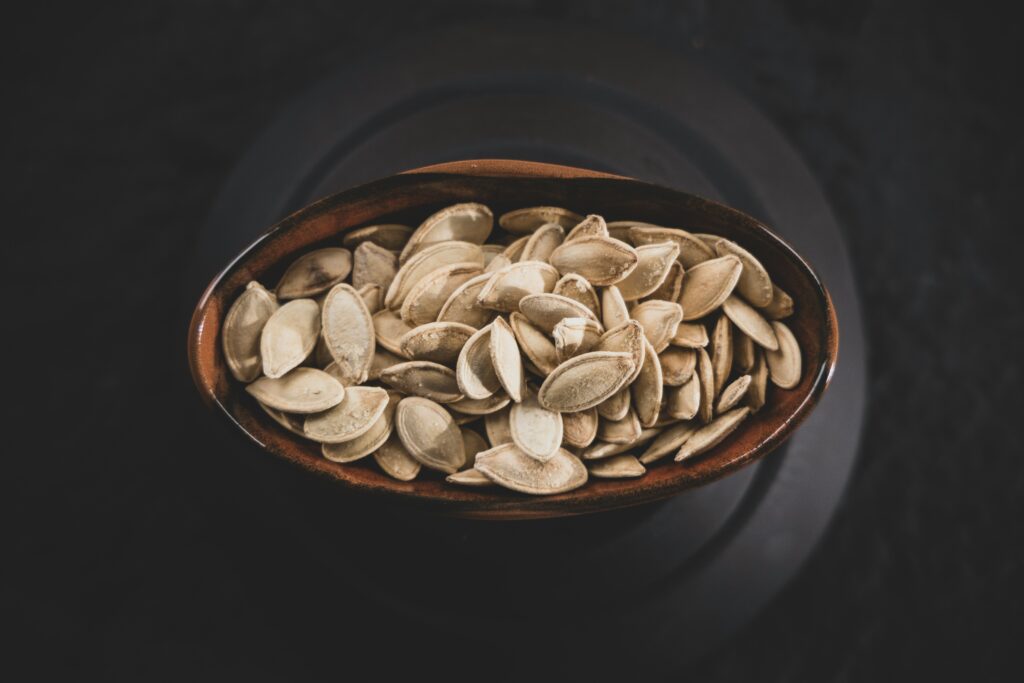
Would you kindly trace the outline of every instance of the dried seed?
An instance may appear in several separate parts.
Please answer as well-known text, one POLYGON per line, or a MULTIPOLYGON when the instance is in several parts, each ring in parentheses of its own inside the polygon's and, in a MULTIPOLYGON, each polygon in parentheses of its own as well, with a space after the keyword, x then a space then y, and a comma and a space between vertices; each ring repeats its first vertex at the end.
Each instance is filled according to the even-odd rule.
POLYGON ((782 389, 791 389, 799 384, 802 372, 802 363, 801 352, 798 342, 789 328, 784 323, 773 321, 772 326, 778 340, 778 350, 765 350, 765 356, 771 381, 782 389))
POLYGON ((482 268, 484 260, 483 252, 479 245, 461 241, 449 241, 425 247, 412 256, 398 271, 385 296, 385 305, 393 311, 400 310, 406 297, 419 281, 432 272, 444 266, 457 263, 474 262, 482 268))
POLYGON ((513 444, 505 444, 478 454, 475 468, 493 482, 506 488, 524 493, 536 495, 549 495, 569 491, 584 485, 587 480, 587 470, 578 458, 564 449, 559 449, 554 456, 543 462, 529 456, 513 444))
POLYGON ((499 244, 482 244, 481 248, 484 254, 484 263, 485 269, 491 264, 496 257, 503 254, 506 247, 499 244))
POLYGON ((672 345, 681 347, 694 349, 704 347, 709 343, 709 338, 706 329, 702 324, 694 323, 681 322, 677 329, 676 333, 670 342, 672 345))
POLYGON ((465 344, 476 331, 473 327, 461 323, 449 322, 435 322, 421 325, 411 330, 400 338, 399 345, 403 356, 410 359, 429 361, 447 366, 454 367, 460 353, 465 344))
POLYGON ((280 378, 262 377, 246 386, 246 391, 267 407, 287 413, 308 414, 327 410, 343 401, 346 389, 335 379, 323 371, 312 368, 299 367, 280 378))
POLYGON ((668 276, 672 265, 677 264, 676 258, 679 252, 679 245, 675 242, 668 241, 659 243, 648 244, 635 248, 638 259, 637 267, 626 277, 616 284, 625 301, 636 301, 656 291, 668 276))
POLYGON ((478 433, 472 429, 464 428, 460 430, 463 443, 465 456, 465 462, 462 468, 464 470, 472 469, 474 465, 477 454, 486 450, 488 450, 489 446, 486 440, 478 433))
POLYGON ((699 263, 688 270, 683 280, 682 290, 679 301, 684 311, 683 321, 689 321, 701 318, 720 306, 731 293, 739 279, 743 266, 737 257, 729 255, 699 263))
POLYGON ((393 431, 387 440, 374 454, 374 458, 380 468, 391 477, 400 481, 413 481, 420 472, 421 466, 408 452, 402 444, 397 434, 393 431))
POLYGON ((483 244, 491 232, 493 225, 493 214, 486 205, 475 203, 463 203, 446 207, 428 217, 409 238, 402 251, 400 257, 402 263, 407 262, 413 254, 430 245, 454 241, 459 241, 477 244, 483 244))
POLYGON ((388 392, 378 387, 355 386, 346 388, 343 400, 328 410, 310 415, 305 419, 304 430, 306 437, 322 443, 340 443, 351 440, 367 432, 384 412, 389 402, 388 392))
POLYGON ((593 318, 596 323, 596 318, 590 310, 585 305, 570 298, 551 293, 543 293, 524 296, 519 303, 519 309, 537 328, 550 335, 558 323, 565 318, 593 318))
POLYGON ((447 476, 445 480, 450 483, 472 487, 488 487, 495 486, 493 482, 476 469, 467 469, 447 476))
POLYGON ((299 365, 310 355, 317 343, 320 333, 320 308, 316 301, 309 299, 297 299, 288 302, 276 310, 267 320, 262 330, 260 341, 260 353, 262 360, 263 374, 270 378, 280 378, 299 365))
POLYGON ((470 262, 449 264, 427 274, 414 286, 409 290, 401 307, 401 316, 404 321, 412 326, 421 325, 436 321, 440 312, 454 291, 470 279, 483 273, 480 263, 470 262))
POLYGON ((406 394, 424 397, 439 403, 449 403, 459 401, 463 396, 453 370, 437 363, 426 361, 408 361, 391 366, 380 373, 380 381, 406 394))
POLYGON ((475 416, 488 415, 496 412, 508 406, 512 399, 504 391, 499 391, 484 399, 476 399, 464 398, 453 403, 447 404, 447 407, 460 413, 467 415, 475 416))
POLYGON ((644 464, 649 464, 661 459, 666 455, 679 449, 698 429, 699 425, 692 422, 681 422, 665 429, 655 438, 640 457, 639 461, 644 464))
POLYGON ((777 286, 773 284, 773 294, 771 302, 766 306, 760 309, 762 315, 769 320, 780 320, 788 317, 792 315, 794 311, 794 301, 788 294, 777 286))
POLYGON ((279 300, 306 298, 325 292, 345 279, 352 270, 352 253, 346 248, 325 248, 310 252, 296 259, 288 268, 277 285, 276 294, 279 300))
POLYGON ((547 262, 551 254, 564 240, 565 232, 561 225, 554 223, 548 223, 539 227, 529 238, 524 247, 519 261, 538 261, 547 262))
MULTIPOLYGON (((503 252, 503 256, 508 260, 509 264, 518 262, 520 259, 527 242, 529 241, 530 235, 524 235, 524 236, 511 242, 505 249, 503 252)), ((488 269, 493 272, 495 269, 488 269)))
POLYGON ((518 403, 523 400, 524 372, 519 348, 514 333, 503 317, 497 317, 491 326, 490 339, 489 343, 491 362, 495 373, 501 385, 512 400, 518 403))
POLYGON ((628 383, 597 406, 595 407, 600 417, 606 420, 616 421, 625 418, 630 409, 632 401, 628 383))
POLYGON ((760 261, 745 249, 734 242, 722 239, 715 243, 716 252, 719 256, 734 255, 742 262, 742 273, 735 287, 737 292, 753 305, 760 307, 768 306, 773 298, 773 289, 771 279, 760 261))
POLYGON ((287 413, 270 407, 262 403, 258 402, 260 406, 268 416, 288 431, 300 436, 305 437, 303 429, 304 419, 304 415, 287 413))
POLYGON ((646 469, 635 456, 626 454, 611 457, 595 461, 588 466, 589 474, 594 477, 610 479, 639 477, 646 473, 646 469))
POLYGON ((681 264, 677 261, 673 261, 670 265, 668 273, 661 285, 648 295, 645 299, 658 299, 668 301, 678 301, 681 293, 683 280, 685 272, 681 264))
POLYGON ((509 425, 513 443, 527 455, 541 461, 545 461, 555 456, 561 446, 563 438, 563 422, 560 414, 545 408, 539 403, 535 394, 531 390, 522 402, 511 406, 509 425))
POLYGON ((507 408, 485 416, 485 430, 489 441, 492 447, 512 442, 510 422, 510 409, 507 408))
POLYGON ((649 300, 639 304, 632 309, 631 314, 632 318, 640 323, 648 340, 658 354, 664 350, 675 335, 683 316, 683 309, 678 303, 655 300, 649 300))
POLYGON ((759 312, 745 301, 733 295, 727 298, 723 304, 723 311, 737 327, 759 345, 770 350, 776 350, 779 344, 771 324, 762 317, 759 312))
POLYGON ((483 272, 490 274, 502 269, 514 263, 504 254, 499 254, 489 261, 485 267, 483 272))
POLYGON ((634 410, 629 409, 621 420, 610 420, 604 419, 600 420, 597 437, 601 441, 608 443, 625 444, 632 444, 639 438, 642 428, 639 420, 634 410))
POLYGON ((466 457, 460 429, 447 411, 435 402, 421 397, 405 397, 399 404, 395 416, 396 429, 403 445, 411 456, 423 465, 433 469, 452 474, 464 465, 466 457))
POLYGON ((695 432, 682 446, 674 458, 677 462, 704 453, 720 443, 743 421, 750 412, 749 408, 744 407, 729 411, 695 432))
POLYGON ((629 309, 617 287, 613 286, 602 288, 601 298, 602 322, 607 331, 615 328, 631 319, 629 309))
MULTIPOLYGON (((406 358, 393 353, 382 347, 375 348, 373 359, 367 377, 367 381, 377 381, 384 370, 395 365, 406 361, 406 358)), ((328 371, 329 366, 324 371, 328 371)))
POLYGON ((552 333, 559 362, 563 362, 572 356, 592 350, 599 340, 604 330, 599 323, 589 318, 571 317, 562 320, 556 325, 552 333))
POLYGON ((668 415, 675 419, 691 420, 698 414, 702 399, 702 392, 698 374, 696 372, 684 384, 669 391, 666 409, 668 415))
POLYGON ((572 272, 581 275, 594 285, 604 286, 614 284, 626 278, 637 266, 639 258, 636 251, 629 244, 607 237, 584 237, 563 243, 550 255, 550 263, 562 274, 572 272))
POLYGON ((490 337, 493 327, 493 323, 477 331, 467 342, 460 353, 456 366, 456 376, 459 388, 466 397, 474 399, 484 399, 493 394, 501 388, 501 384, 496 372, 491 358, 490 345, 490 337))
POLYGON ((733 332, 733 366, 736 371, 740 373, 748 373, 753 367, 755 359, 755 346, 753 341, 750 337, 738 330, 733 332))
POLYGON ((645 427, 652 427, 656 422, 660 412, 663 395, 663 374, 659 356, 645 338, 645 356, 641 370, 630 387, 632 395, 632 405, 641 425, 645 427))
POLYGON ((722 414, 738 404, 749 389, 752 379, 751 375, 742 375, 735 380, 723 389, 717 403, 715 410, 716 414, 722 414))
POLYGON ((342 377, 350 378, 350 382, 342 381, 347 385, 358 384, 366 381, 376 346, 376 336, 374 328, 374 322, 361 297, 349 284, 337 284, 328 294, 325 300, 322 313, 324 341, 331 356, 337 365, 342 377))
POLYGON ((700 396, 698 415, 700 421, 706 424, 711 421, 715 396, 714 381, 714 373, 711 359, 705 350, 702 348, 697 350, 698 355, 696 376, 699 380, 700 396))
POLYGON ((723 238, 719 235, 707 233, 692 233, 694 237, 698 238, 703 243, 711 249, 714 254, 714 248, 716 243, 723 238))
POLYGON ((357 292, 362 299, 367 309, 371 316, 383 308, 384 287, 374 284, 367 284, 357 289, 357 292))
POLYGON ((648 225, 638 225, 629 229, 629 233, 632 243, 639 246, 661 242, 668 240, 675 242, 679 245, 678 259, 682 266, 688 269, 700 263, 715 258, 715 253, 711 247, 707 245, 696 236, 682 230, 648 225))
POLYGON ((537 261, 525 261, 515 263, 492 274, 490 279, 483 287, 477 299, 478 303, 485 308, 508 313, 518 310, 520 300, 527 295, 550 292, 559 278, 558 272, 549 264, 537 261))
POLYGON ((697 356, 694 350, 674 347, 669 347, 658 356, 661 364, 664 384, 668 386, 682 386, 692 377, 695 369, 697 356))
POLYGON ((607 224, 602 216, 593 214, 587 216, 573 227, 564 241, 571 241, 581 239, 587 237, 609 237, 607 224))
POLYGON ((340 443, 323 443, 321 447, 322 453, 326 459, 339 463, 349 463, 364 458, 382 447, 391 435, 393 431, 395 409, 401 397, 396 392, 388 392, 388 400, 384 410, 368 430, 356 437, 340 443))
POLYGON ((637 226, 648 227, 660 227, 641 221, 629 220, 609 221, 607 225, 609 236, 636 246, 636 242, 632 238, 629 233, 630 229, 637 226))
POLYGON ((395 354, 402 354, 400 343, 402 337, 413 329, 403 321, 399 316, 389 309, 383 309, 372 315, 372 320, 376 341, 379 345, 395 354))
POLYGON ((630 444, 614 444, 598 441, 596 441, 588 447, 583 450, 582 459, 588 461, 601 459, 611 457, 639 447, 655 438, 662 430, 655 427, 641 430, 640 437, 630 444))
POLYGON ((455 290, 451 294, 441 309, 437 317, 438 322, 462 323, 474 328, 479 329, 487 325, 497 316, 497 312, 483 307, 478 302, 478 298, 485 285, 489 282, 491 275, 486 272, 468 280, 455 290))
POLYGON ((230 371, 237 380, 244 382, 250 382, 258 378, 262 371, 262 361, 260 352, 261 334, 266 323, 278 308, 277 298, 257 282, 251 281, 232 305, 224 319, 222 334, 222 345, 226 361, 230 371))
POLYGON ((714 389, 716 396, 720 393, 731 371, 733 347, 732 340, 732 327, 727 316, 719 315, 712 333, 710 354, 714 381, 714 389))
POLYGON ((563 429, 563 442, 573 447, 584 448, 590 445, 596 437, 599 424, 598 414, 596 408, 591 408, 586 410, 572 413, 561 413, 563 429))
POLYGON ((350 231, 343 238, 343 246, 350 249, 354 249, 364 242, 371 242, 385 249, 393 251, 402 249, 414 231, 411 227, 398 224, 382 224, 368 226, 350 231))
POLYGON ((529 322, 525 315, 515 312, 510 315, 510 323, 520 348, 530 361, 539 371, 541 375, 545 377, 551 373, 560 363, 556 348, 544 333, 529 322))
POLYGON ((637 320, 628 320, 616 327, 608 330, 598 341, 594 348, 595 351, 628 352, 631 356, 635 366, 634 373, 628 378, 627 383, 632 383, 640 373, 646 354, 645 336, 643 328, 637 320))
POLYGON ((368 284, 379 285, 385 292, 390 285, 398 270, 398 259, 392 251, 368 241, 358 245, 353 254, 352 284, 357 290, 368 284))
POLYGON ((520 209, 503 214, 499 219, 499 226, 509 232, 519 234, 530 233, 546 223, 555 223, 565 228, 569 228, 584 220, 582 216, 563 208, 546 206, 539 206, 520 209))
POLYGON ((538 395, 541 405, 556 412, 574 412, 598 405, 621 388, 632 374, 635 368, 631 355, 627 353, 605 352, 591 352, 574 357, 558 366, 545 380, 538 395))
POLYGON ((562 277, 555 285, 552 293, 572 299, 586 306, 594 315, 595 319, 600 320, 600 302, 595 288, 583 277, 574 273, 569 273, 562 277))
POLYGON ((755 362, 750 374, 752 378, 751 384, 748 389, 745 403, 755 412, 765 405, 769 372, 763 351, 757 350, 755 353, 755 362))

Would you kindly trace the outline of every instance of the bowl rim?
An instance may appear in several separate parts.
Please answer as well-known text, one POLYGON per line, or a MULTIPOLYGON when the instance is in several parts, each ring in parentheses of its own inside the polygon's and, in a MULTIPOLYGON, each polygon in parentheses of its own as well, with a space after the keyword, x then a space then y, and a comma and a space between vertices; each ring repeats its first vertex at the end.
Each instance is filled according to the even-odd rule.
MULTIPOLYGON (((622 491, 585 496, 586 487, 568 493, 545 497, 528 496, 501 491, 502 495, 483 495, 475 489, 456 488, 451 495, 440 496, 413 490, 400 490, 397 480, 387 486, 372 485, 341 478, 331 470, 315 468, 311 463, 291 456, 265 442, 241 423, 215 392, 218 382, 214 369, 205 366, 199 355, 211 302, 227 276, 267 240, 332 209, 353 193, 366 190, 389 179, 383 178, 331 194, 298 210, 266 229, 213 277, 196 304, 188 328, 187 351, 191 375, 202 400, 210 409, 218 409, 248 440, 270 453, 343 485, 348 492, 381 496, 405 504, 412 504, 441 514, 486 519, 517 519, 544 518, 585 514, 649 503, 716 480, 760 459, 780 446, 806 418, 828 388, 838 359, 839 331, 837 318, 830 294, 813 267, 783 239, 759 220, 737 209, 705 197, 625 176, 569 166, 513 159, 470 159, 430 165, 404 171, 391 177, 422 175, 551 179, 604 179, 669 190, 717 211, 731 214, 740 221, 751 224, 785 252, 812 284, 824 314, 821 361, 814 370, 814 376, 806 396, 781 424, 756 446, 703 477, 646 487, 641 496, 628 484, 639 480, 615 480, 624 484, 622 491)), ((221 310, 218 317, 222 320, 227 310, 221 310)), ((220 351, 219 339, 212 342, 220 351)))

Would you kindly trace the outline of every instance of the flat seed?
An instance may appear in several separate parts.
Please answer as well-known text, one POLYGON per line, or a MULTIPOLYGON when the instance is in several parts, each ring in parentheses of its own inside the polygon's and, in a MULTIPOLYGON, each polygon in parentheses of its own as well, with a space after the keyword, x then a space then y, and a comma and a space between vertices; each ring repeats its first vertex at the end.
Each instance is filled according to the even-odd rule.
POLYGON ((491 358, 490 347, 490 337, 493 324, 479 330, 467 341, 460 354, 456 364, 456 376, 459 388, 466 397, 474 399, 483 399, 489 397, 501 388, 501 384, 496 372, 491 358))
POLYGON ((615 328, 631 319, 629 310, 618 288, 613 285, 602 289, 601 296, 602 322, 607 331, 615 328))
POLYGON ((435 402, 421 397, 405 397, 398 405, 396 413, 396 430, 403 445, 411 456, 423 465, 433 469, 451 474, 457 471, 464 465, 466 457, 460 429, 447 411, 435 402))
POLYGON ((489 343, 491 362, 495 373, 501 385, 512 400, 518 403, 523 400, 524 371, 519 347, 514 334, 511 328, 504 318, 498 316, 491 326, 490 339, 489 343))
POLYGON ((561 413, 563 429, 563 442, 573 447, 584 448, 590 445, 597 436, 599 421, 596 408, 591 408, 586 410, 572 413, 561 413))
POLYGON ((290 413, 286 413, 270 407, 262 403, 258 403, 268 416, 288 431, 299 436, 306 437, 303 430, 304 416, 290 413))
POLYGON ((751 373, 752 380, 746 396, 746 404, 755 412, 765 405, 766 395, 769 373, 763 350, 757 350, 755 354, 755 361, 751 373))
POLYGON ((630 245, 609 237, 594 236, 581 238, 563 243, 550 255, 550 263, 562 274, 571 272, 581 275, 592 284, 598 286, 612 285, 624 279, 636 268, 639 260, 636 252, 630 245))
POLYGON ((499 219, 499 225, 508 232, 519 234, 530 233, 546 223, 556 223, 566 229, 570 228, 583 220, 582 216, 564 208, 545 206, 539 206, 520 209, 503 214, 499 219))
POLYGON ((695 432, 682 446, 674 459, 680 461, 704 453, 720 443, 737 428, 750 412, 749 408, 744 407, 727 412, 695 432))
POLYGON ((630 387, 632 398, 632 405, 640 424, 644 427, 651 427, 656 423, 661 407, 663 395, 663 373, 659 357, 649 342, 645 339, 646 346, 644 359, 641 371, 630 387))
POLYGON ((626 444, 632 444, 639 438, 642 428, 634 410, 630 409, 621 420, 612 420, 602 419, 599 424, 597 438, 605 443, 626 444))
POLYGON ((513 443, 527 455, 541 461, 545 461, 555 456, 561 446, 563 438, 563 424, 561 414, 542 407, 533 392, 528 392, 523 401, 512 406, 510 413, 509 427, 513 443))
POLYGON ((539 402, 546 408, 559 412, 574 412, 598 405, 621 388, 632 374, 635 368, 631 354, 610 352, 589 352, 575 357, 558 366, 545 380, 539 392, 539 402))
POLYGON ((519 309, 537 328, 550 335, 558 323, 565 318, 592 318, 596 323, 596 318, 590 309, 581 303, 567 297, 551 293, 543 293, 524 296, 519 303, 519 309))
POLYGON ((647 470, 634 455, 623 454, 595 461, 588 466, 589 474, 594 477, 607 479, 630 478, 642 476, 647 470))
POLYGON ((505 250, 505 246, 498 244, 482 244, 481 248, 484 254, 484 265, 486 269, 493 261, 496 257, 503 254, 505 250))
POLYGON ((489 441, 492 447, 512 442, 510 422, 510 409, 506 408, 485 416, 485 430, 489 441))
POLYGON ((267 407, 287 413, 309 414, 326 410, 342 402, 346 389, 335 379, 321 370, 301 367, 297 368, 280 378, 261 377, 245 387, 246 391, 267 407))
POLYGON ((393 251, 389 250, 368 241, 362 243, 354 250, 353 257, 352 284, 357 290, 368 284, 378 285, 386 292, 398 270, 398 260, 393 251))
POLYGON ((609 237, 607 224, 601 215, 591 214, 573 226, 566 239, 566 241, 578 240, 587 237, 609 237))
MULTIPOLYGON (((381 346, 375 349, 373 359, 367 377, 367 381, 377 381, 384 370, 392 366, 406 361, 407 359, 391 352, 381 346)), ((326 367, 324 371, 329 371, 326 367)))
POLYGON ((795 337, 789 328, 784 323, 773 321, 772 326, 778 340, 779 346, 777 350, 766 350, 765 355, 771 381, 782 389, 791 389, 799 384, 802 372, 802 361, 800 347, 795 337))
POLYGON ((632 383, 640 373, 645 358, 646 352, 644 329, 637 320, 628 320, 604 333, 594 348, 594 351, 626 352, 630 354, 635 366, 634 373, 628 378, 627 383, 632 383))
POLYGON ((682 283, 685 272, 681 264, 677 261, 673 261, 670 265, 668 273, 661 285, 648 295, 645 299, 658 299, 668 301, 678 301, 682 290, 682 283))
POLYGON ((529 238, 524 247, 519 261, 538 261, 547 262, 552 252, 561 245, 565 237, 565 232, 562 226, 555 223, 548 223, 539 227, 529 238))
POLYGON ((677 451, 698 430, 699 425, 692 422, 681 422, 665 429, 655 438, 640 457, 639 461, 644 464, 649 464, 657 461, 670 453, 677 451))
POLYGON ((688 270, 683 280, 682 290, 679 301, 684 311, 683 321, 689 321, 702 318, 722 304, 732 292, 738 281, 743 268, 739 258, 730 255, 701 262, 688 270))
POLYGON ((709 356, 704 349, 698 349, 697 370, 696 375, 699 381, 700 393, 700 400, 698 414, 700 421, 706 424, 710 422, 712 417, 715 396, 713 367, 709 356))
POLYGON ((526 244, 529 240, 530 235, 524 235, 524 236, 511 242, 505 249, 503 253, 509 264, 518 262, 520 259, 526 244))
POLYGON ((465 344, 476 331, 473 327, 461 323, 449 322, 434 322, 421 325, 402 336, 399 345, 403 355, 408 359, 429 361, 454 368, 460 353, 465 344))
POLYGON ((499 254, 489 261, 484 269, 484 273, 494 273, 514 263, 504 254, 499 254))
POLYGON ((683 316, 683 310, 678 303, 656 300, 649 300, 639 304, 632 309, 631 314, 632 318, 639 322, 643 328, 645 335, 658 354, 664 350, 675 335, 683 316))
POLYGON ((670 343, 675 346, 694 349, 704 347, 708 345, 709 339, 706 328, 702 324, 694 323, 681 322, 677 329, 675 336, 671 339, 670 343))
POLYGON ((473 468, 477 454, 489 449, 487 441, 478 433, 472 429, 468 428, 462 428, 461 433, 466 459, 462 469, 467 470, 473 468))
POLYGON ((668 276, 673 264, 677 264, 676 258, 679 252, 679 245, 675 242, 668 241, 640 246, 635 249, 638 259, 637 268, 616 284, 625 301, 636 301, 656 291, 668 276))
POLYGON ((696 365, 697 356, 694 350, 670 346, 659 355, 663 377, 663 383, 667 386, 682 386, 693 376, 696 365))
POLYGON ((485 308, 508 313, 518 311, 520 300, 529 295, 550 292, 559 278, 558 272, 549 264, 537 261, 526 261, 515 263, 492 274, 490 279, 483 287, 477 299, 478 303, 485 308))
POLYGON ((401 308, 401 316, 404 321, 412 326, 421 325, 436 321, 440 312, 454 291, 470 279, 483 273, 480 263, 470 262, 449 264, 427 274, 408 292, 401 308))
POLYGON ((387 440, 374 454, 375 461, 382 470, 391 477, 400 481, 413 481, 421 470, 421 465, 408 452, 402 444, 397 434, 393 431, 387 440))
POLYGON ((714 252, 715 245, 719 240, 724 239, 719 235, 707 233, 693 233, 693 236, 697 238, 714 252))
POLYGON ((727 316, 719 315, 712 333, 710 359, 711 357, 715 394, 719 395, 731 371, 733 350, 732 335, 732 327, 727 316))
POLYGON ((468 280, 453 291, 441 309, 437 317, 438 322, 462 323, 474 328, 479 329, 489 324, 497 316, 497 312, 483 307, 477 302, 481 291, 491 278, 490 274, 486 272, 468 280))
POLYGON ((447 407, 462 414, 474 416, 487 415, 501 410, 510 404, 512 400, 508 395, 503 392, 496 392, 495 394, 483 399, 476 399, 464 398, 458 401, 448 404, 447 407))
POLYGON ((262 371, 262 360, 260 352, 261 333, 266 323, 278 308, 277 298, 257 282, 253 281, 246 286, 245 291, 235 300, 224 319, 222 334, 222 345, 226 361, 230 371, 237 380, 244 382, 250 382, 258 378, 262 371))
POLYGON ((609 236, 631 244, 636 246, 637 244, 630 235, 630 229, 637 226, 646 227, 660 227, 646 222, 633 220, 620 220, 606 223, 609 232, 609 236))
POLYGON ((321 449, 325 458, 338 463, 349 463, 364 458, 382 447, 391 435, 393 431, 394 417, 395 410, 400 397, 396 392, 389 392, 387 404, 383 412, 368 430, 355 438, 339 443, 323 443, 321 449))
POLYGON ((594 315, 595 319, 600 320, 600 302, 595 288, 583 277, 574 273, 569 273, 562 277, 555 285, 552 293, 572 299, 586 306, 594 315))
POLYGON ((696 371, 686 383, 669 391, 666 409, 669 416, 675 419, 690 420, 696 416, 701 405, 702 395, 700 381, 696 371))
POLYGON ((457 263, 474 262, 482 268, 484 260, 483 252, 479 245, 461 241, 449 241, 425 247, 412 256, 398 271, 385 296, 385 305, 393 311, 400 310, 405 298, 417 283, 430 273, 444 266, 457 263))
POLYGON ((788 294, 777 286, 773 284, 773 294, 771 302, 766 306, 760 309, 761 314, 768 320, 780 320, 788 317, 792 315, 794 311, 794 301, 788 294))
POLYGON ((606 420, 617 421, 625 418, 629 411, 632 403, 628 383, 598 405, 596 409, 600 417, 606 420))
POLYGON ((602 459, 615 456, 643 445, 656 437, 662 429, 654 428, 642 430, 640 436, 633 443, 627 444, 615 444, 598 441, 596 441, 588 447, 583 450, 582 459, 588 461, 602 459))
POLYGON ((715 243, 715 250, 719 256, 734 255, 742 262, 742 273, 736 285, 736 291, 750 303, 760 307, 768 306, 773 298, 773 286, 769 275, 758 259, 745 249, 734 242, 722 239, 715 243))
POLYGON ((463 203, 446 207, 436 212, 423 221, 413 234, 409 238, 402 251, 400 259, 404 264, 413 254, 430 245, 452 241, 459 241, 477 244, 483 244, 491 232, 493 225, 493 214, 487 206, 477 203, 463 203))
POLYGON ((362 299, 369 313, 372 315, 383 308, 383 304, 384 288, 375 284, 367 284, 357 289, 357 292, 362 299))
POLYGON ((779 344, 771 324, 762 317, 759 312, 745 301, 733 295, 727 298, 722 306, 724 314, 747 336, 759 345, 770 350, 776 350, 779 344))
POLYGON ((395 354, 402 354, 400 343, 403 336, 412 330, 399 316, 389 309, 384 309, 372 315, 372 320, 376 341, 379 345, 395 354))
POLYGON ((510 324, 519 346, 522 351, 545 378, 560 364, 556 348, 544 333, 533 325, 523 314, 517 312, 510 315, 510 324))
POLYGON ((749 389, 752 379, 751 375, 742 375, 735 380, 723 389, 717 403, 715 410, 716 414, 722 414, 736 406, 749 389))
POLYGON ((323 443, 341 443, 352 440, 368 431, 385 411, 389 400, 388 392, 378 387, 355 386, 346 388, 343 400, 328 410, 310 415, 306 419, 303 430, 308 438, 323 443))
POLYGON ((599 340, 604 330, 599 323, 589 318, 569 317, 562 320, 556 325, 552 333, 559 362, 563 362, 572 356, 592 350, 599 340))
POLYGON ((753 367, 755 360, 755 346, 753 341, 749 336, 738 330, 733 331, 733 367, 739 373, 749 373, 753 367))
POLYGON ((343 246, 350 249, 354 249, 364 242, 371 242, 383 248, 393 251, 402 249, 414 231, 411 227, 398 224, 382 224, 368 226, 350 231, 343 238, 343 246))
POLYGON ((320 308, 316 301, 309 299, 296 299, 285 304, 276 310, 267 320, 261 332, 260 347, 263 369, 263 374, 270 378, 279 378, 302 363, 310 354, 316 345, 320 334, 320 308))
POLYGON ((380 380, 397 390, 406 394, 423 397, 439 403, 449 403, 459 401, 463 396, 453 370, 442 365, 427 361, 408 361, 391 366, 380 373, 380 380))
POLYGON ((352 253, 346 248, 326 248, 310 252, 296 259, 288 268, 277 285, 276 294, 279 300, 306 298, 325 292, 348 276, 352 268, 352 253))
POLYGON ((476 469, 467 469, 447 476, 445 480, 450 483, 472 487, 490 487, 495 485, 492 481, 476 469))
POLYGON ((551 495, 576 489, 587 482, 587 469, 578 458, 564 449, 559 449, 554 456, 543 462, 529 456, 513 444, 505 444, 478 454, 475 468, 493 482, 508 489, 534 495, 551 495))
POLYGON ((328 294, 325 300, 322 313, 324 341, 342 376, 351 379, 346 385, 357 384, 366 381, 375 350, 376 338, 373 320, 362 298, 349 284, 337 284, 328 294))
POLYGON ((677 257, 682 266, 688 269, 700 263, 715 258, 715 253, 712 248, 697 237, 685 231, 678 229, 647 225, 637 225, 629 229, 629 233, 632 243, 639 246, 671 240, 679 245, 679 252, 677 257))

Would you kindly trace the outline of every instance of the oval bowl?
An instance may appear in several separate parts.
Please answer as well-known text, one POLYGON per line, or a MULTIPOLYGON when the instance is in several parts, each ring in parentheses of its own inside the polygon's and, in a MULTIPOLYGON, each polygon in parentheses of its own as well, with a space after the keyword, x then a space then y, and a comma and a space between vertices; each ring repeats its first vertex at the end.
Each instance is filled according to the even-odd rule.
POLYGON ((803 421, 826 390, 838 355, 838 325, 829 294, 811 267, 795 251, 759 221, 739 211, 704 198, 625 177, 571 167, 512 160, 472 160, 420 168, 331 195, 291 215, 269 229, 214 278, 195 307, 188 335, 188 354, 193 379, 205 403, 228 418, 248 438, 272 454, 336 481, 339 487, 355 494, 367 494, 453 516, 498 519, 546 518, 589 513, 653 502, 727 475, 775 450, 803 421), (785 392, 773 386, 770 401, 721 444, 693 461, 659 463, 638 479, 600 480, 592 478, 583 488, 563 494, 537 498, 500 489, 460 488, 425 470, 416 481, 395 481, 375 467, 372 457, 345 466, 324 459, 317 443, 302 440, 273 422, 230 375, 221 352, 220 332, 227 309, 251 279, 272 286, 288 263, 312 248, 339 243, 344 232, 371 223, 405 223, 413 226, 442 206, 469 201, 485 202, 498 215, 512 209, 536 205, 562 206, 583 213, 599 213, 609 220, 635 220, 717 234, 735 240, 760 259, 774 279, 795 301, 795 314, 786 320, 803 349, 804 374, 798 386, 785 392))

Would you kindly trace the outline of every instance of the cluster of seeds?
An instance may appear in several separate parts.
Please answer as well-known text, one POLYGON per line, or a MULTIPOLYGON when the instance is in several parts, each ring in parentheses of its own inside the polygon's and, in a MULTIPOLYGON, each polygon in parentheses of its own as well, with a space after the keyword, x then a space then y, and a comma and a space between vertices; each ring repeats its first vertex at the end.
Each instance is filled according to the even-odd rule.
POLYGON ((802 356, 793 333, 780 321, 793 313, 793 300, 773 283, 761 262, 739 245, 725 238, 633 221, 607 222, 599 215, 582 216, 558 207, 530 207, 501 215, 495 232, 492 212, 483 204, 463 203, 435 212, 416 229, 394 224, 368 226, 345 234, 341 246, 311 251, 290 264, 273 293, 253 281, 233 304, 223 325, 223 348, 229 369, 274 421, 297 435, 321 443, 325 459, 348 464, 371 455, 385 473, 404 482, 417 478, 422 467, 446 473, 448 483, 467 486, 497 486, 532 494, 554 494, 580 487, 589 479, 643 476, 646 466, 673 452, 676 462, 697 456, 721 442, 752 412, 764 406, 769 380, 784 390, 799 384, 802 356))

